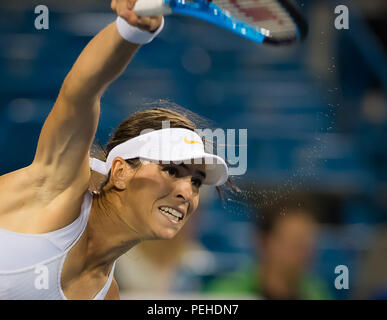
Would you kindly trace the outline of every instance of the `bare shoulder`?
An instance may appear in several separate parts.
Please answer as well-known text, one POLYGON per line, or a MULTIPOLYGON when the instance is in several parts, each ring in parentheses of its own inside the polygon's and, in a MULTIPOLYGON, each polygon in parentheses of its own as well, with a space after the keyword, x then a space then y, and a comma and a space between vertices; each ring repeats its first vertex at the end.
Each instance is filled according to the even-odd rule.
POLYGON ((120 300, 119 289, 118 285, 115 279, 113 278, 110 288, 106 296, 105 295, 105 300, 120 300))

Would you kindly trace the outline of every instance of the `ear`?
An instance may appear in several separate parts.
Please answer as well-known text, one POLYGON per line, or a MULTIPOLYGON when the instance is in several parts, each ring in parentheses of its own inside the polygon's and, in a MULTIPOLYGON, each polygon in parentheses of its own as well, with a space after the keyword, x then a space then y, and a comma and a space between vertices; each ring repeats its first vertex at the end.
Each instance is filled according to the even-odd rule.
POLYGON ((120 157, 116 157, 113 161, 111 169, 110 180, 111 184, 116 188, 119 190, 125 190, 127 186, 127 182, 129 175, 129 170, 130 168, 126 161, 120 157))

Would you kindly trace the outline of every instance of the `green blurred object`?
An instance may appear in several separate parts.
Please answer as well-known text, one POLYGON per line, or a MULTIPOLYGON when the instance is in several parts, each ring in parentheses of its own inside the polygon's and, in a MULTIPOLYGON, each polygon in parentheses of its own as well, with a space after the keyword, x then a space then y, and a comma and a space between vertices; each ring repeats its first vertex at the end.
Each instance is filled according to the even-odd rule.
MULTIPOLYGON (((227 297, 234 298, 250 296, 259 299, 268 299, 262 291, 260 274, 258 266, 250 265, 242 269, 234 272, 230 274, 219 277, 210 282, 204 289, 204 293, 212 295, 212 294, 227 297)), ((333 297, 324 283, 315 277, 309 274, 305 274, 300 283, 299 300, 331 300, 333 297)))

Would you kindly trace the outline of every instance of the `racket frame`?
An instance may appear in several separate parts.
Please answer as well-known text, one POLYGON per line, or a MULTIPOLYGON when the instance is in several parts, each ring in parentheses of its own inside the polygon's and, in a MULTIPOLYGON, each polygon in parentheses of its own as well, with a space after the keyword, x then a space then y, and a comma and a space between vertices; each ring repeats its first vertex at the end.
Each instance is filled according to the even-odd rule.
POLYGON ((144 16, 165 15, 175 13, 192 17, 203 20, 231 31, 245 38, 258 43, 264 43, 272 45, 283 45, 290 44, 303 39, 307 33, 307 24, 302 15, 292 6, 288 0, 277 0, 282 7, 287 11, 297 26, 297 34, 293 37, 279 39, 272 36, 269 30, 248 24, 232 16, 230 12, 221 8, 213 2, 205 0, 138 0, 133 10, 136 14, 144 16))

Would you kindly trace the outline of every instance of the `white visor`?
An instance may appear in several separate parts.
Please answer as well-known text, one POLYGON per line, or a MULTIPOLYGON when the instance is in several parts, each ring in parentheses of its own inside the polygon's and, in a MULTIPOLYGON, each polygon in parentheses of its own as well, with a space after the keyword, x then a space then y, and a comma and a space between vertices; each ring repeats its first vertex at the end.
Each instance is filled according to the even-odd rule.
POLYGON ((203 143, 200 137, 196 132, 182 128, 164 128, 166 129, 155 130, 142 134, 123 143, 113 148, 108 155, 106 162, 94 158, 90 158, 90 168, 95 171, 107 176, 109 174, 113 161, 116 157, 120 157, 126 160, 129 159, 140 158, 140 160, 161 161, 165 164, 169 163, 180 164, 205 164, 205 172, 206 176, 202 184, 219 186, 225 183, 228 178, 228 168, 226 163, 221 157, 205 152, 203 143))

